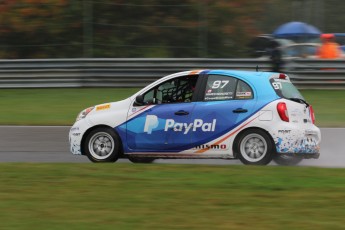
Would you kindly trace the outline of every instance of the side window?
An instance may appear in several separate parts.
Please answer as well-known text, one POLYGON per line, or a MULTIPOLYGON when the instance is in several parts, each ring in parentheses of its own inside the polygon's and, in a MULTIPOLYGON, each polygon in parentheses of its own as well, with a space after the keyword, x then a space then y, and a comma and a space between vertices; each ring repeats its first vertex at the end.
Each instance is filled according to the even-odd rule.
POLYGON ((236 90, 236 95, 235 99, 253 99, 253 92, 250 86, 246 83, 240 80, 238 80, 238 82, 236 90))
POLYGON ((151 104, 153 103, 154 93, 155 95, 155 91, 154 89, 149 91, 145 94, 144 95, 144 103, 147 104, 151 104))
POLYGON ((174 103, 191 102, 198 77, 198 75, 190 75, 168 80, 153 88, 144 94, 144 104, 155 104, 170 103, 174 103))
POLYGON ((237 81, 237 79, 231 77, 218 75, 209 75, 207 81, 205 92, 204 101, 228 100, 230 100, 234 99, 235 92, 237 81))

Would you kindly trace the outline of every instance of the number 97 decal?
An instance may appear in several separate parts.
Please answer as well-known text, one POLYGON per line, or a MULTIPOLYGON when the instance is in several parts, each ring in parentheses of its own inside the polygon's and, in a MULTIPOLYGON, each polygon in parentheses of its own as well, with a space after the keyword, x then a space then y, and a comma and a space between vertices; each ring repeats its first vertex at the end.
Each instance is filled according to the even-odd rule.
POLYGON ((224 88, 229 82, 229 80, 224 80, 220 81, 222 80, 216 80, 218 81, 214 81, 212 87, 212 89, 224 88))
POLYGON ((275 90, 279 90, 282 89, 282 84, 279 82, 273 82, 272 85, 275 90))

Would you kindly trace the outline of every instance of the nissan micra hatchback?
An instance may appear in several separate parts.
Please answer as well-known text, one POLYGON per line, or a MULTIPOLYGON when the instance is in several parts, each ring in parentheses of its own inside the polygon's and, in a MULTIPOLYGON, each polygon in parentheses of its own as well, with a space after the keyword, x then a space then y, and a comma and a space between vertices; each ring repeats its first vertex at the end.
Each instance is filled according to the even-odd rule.
POLYGON ((292 83, 287 75, 279 73, 223 70, 199 70, 182 72, 167 76, 156 81, 125 100, 97 105, 86 109, 79 114, 76 122, 70 130, 69 137, 71 153, 79 155, 86 155, 92 162, 113 162, 120 158, 127 158, 133 162, 149 163, 158 158, 188 158, 207 159, 211 158, 232 159, 238 159, 245 164, 263 165, 267 164, 273 160, 282 165, 296 164, 305 158, 318 158, 321 138, 320 129, 314 125, 315 118, 312 106, 308 104, 292 83))

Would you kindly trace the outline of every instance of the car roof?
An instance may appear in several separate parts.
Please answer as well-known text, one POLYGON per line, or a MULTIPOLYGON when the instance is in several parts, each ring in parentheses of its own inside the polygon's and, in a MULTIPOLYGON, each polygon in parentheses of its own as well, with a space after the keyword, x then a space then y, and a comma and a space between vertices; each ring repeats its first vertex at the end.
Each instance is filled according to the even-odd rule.
POLYGON ((276 92, 274 90, 269 81, 272 77, 277 77, 280 75, 279 74, 272 72, 251 71, 235 70, 212 70, 207 73, 208 74, 215 74, 229 76, 235 77, 239 79, 244 81, 253 87, 256 92, 255 93, 260 97, 272 97, 276 98, 277 96, 276 92))
POLYGON ((169 75, 164 77, 140 90, 136 95, 140 94, 153 86, 172 78, 188 75, 192 75, 199 74, 201 75, 206 74, 213 74, 227 76, 231 77, 235 77, 247 83, 253 87, 256 92, 254 93, 260 97, 268 97, 272 98, 272 97, 276 98, 277 96, 274 90, 269 81, 272 77, 279 76, 279 74, 272 72, 253 71, 235 70, 210 70, 204 69, 206 70, 193 70, 180 72, 169 75))
POLYGON ((252 82, 253 81, 255 82, 256 80, 261 79, 265 79, 269 80, 272 76, 273 73, 271 72, 252 71, 237 70, 210 70, 206 73, 209 74, 215 74, 231 76, 237 77, 244 80, 252 82))

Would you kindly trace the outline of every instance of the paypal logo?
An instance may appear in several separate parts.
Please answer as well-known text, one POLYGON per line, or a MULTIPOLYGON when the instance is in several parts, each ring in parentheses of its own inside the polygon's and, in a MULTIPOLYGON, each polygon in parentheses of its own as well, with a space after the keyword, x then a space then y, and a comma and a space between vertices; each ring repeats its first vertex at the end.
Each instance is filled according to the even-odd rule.
MULTIPOLYGON (((183 134, 186 134, 190 132, 190 131, 194 132, 200 129, 201 131, 206 132, 214 132, 216 127, 216 119, 213 119, 212 122, 205 122, 201 119, 196 119, 191 123, 181 123, 177 122, 176 123, 174 119, 167 119, 165 122, 164 130, 165 132, 171 129, 176 132, 183 132, 183 134)), ((158 118, 157 116, 153 115, 147 115, 144 127, 144 132, 151 134, 153 130, 153 129, 157 128, 159 123, 158 118)))
POLYGON ((196 119, 191 123, 183 123, 175 122, 175 120, 171 119, 167 119, 166 122, 165 126, 164 131, 169 131, 167 130, 172 129, 176 132, 183 132, 183 134, 187 134, 190 131, 196 132, 199 128, 200 129, 204 132, 213 132, 215 131, 216 123, 216 119, 213 119, 213 121, 209 123, 205 122, 201 119, 196 119))
POLYGON ((153 115, 148 115, 147 114, 144 128, 144 132, 148 132, 146 133, 151 134, 153 129, 157 128, 159 123, 158 120, 157 116, 153 115))

